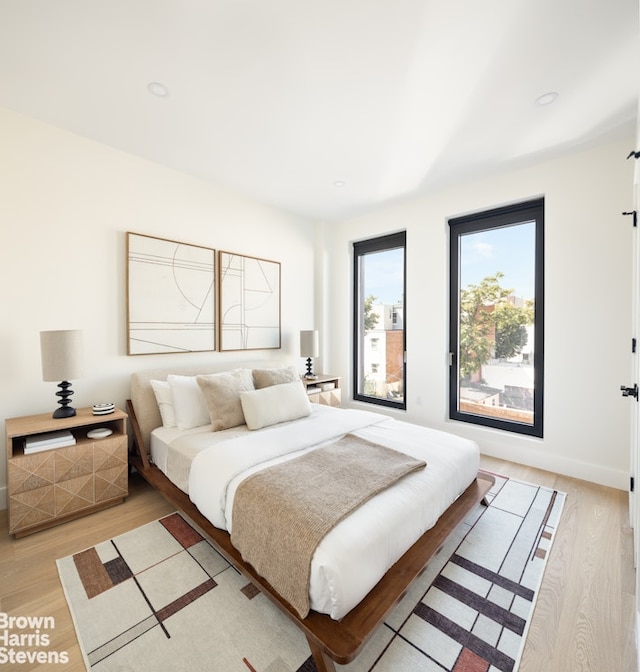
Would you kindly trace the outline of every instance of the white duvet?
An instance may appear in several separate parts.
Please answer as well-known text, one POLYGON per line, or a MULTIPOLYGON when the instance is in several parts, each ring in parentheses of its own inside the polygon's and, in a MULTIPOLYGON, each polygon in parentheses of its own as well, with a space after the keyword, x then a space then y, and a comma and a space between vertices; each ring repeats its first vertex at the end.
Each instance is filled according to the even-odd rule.
POLYGON ((439 517, 475 478, 479 467, 479 450, 474 442, 443 432, 394 420, 380 414, 354 410, 333 408, 314 404, 312 414, 305 418, 252 432, 242 428, 232 431, 229 439, 226 432, 197 431, 171 436, 168 455, 163 457, 165 469, 171 462, 171 451, 176 447, 180 456, 177 462, 185 490, 201 512, 217 527, 231 531, 234 494, 240 482, 248 475, 262 468, 297 456, 351 432, 361 437, 427 461, 426 468, 408 476, 367 502, 332 530, 319 544, 312 561, 310 591, 311 608, 338 620, 348 613, 370 590, 411 544, 436 523, 439 517), (189 460, 188 479, 184 466, 189 460))

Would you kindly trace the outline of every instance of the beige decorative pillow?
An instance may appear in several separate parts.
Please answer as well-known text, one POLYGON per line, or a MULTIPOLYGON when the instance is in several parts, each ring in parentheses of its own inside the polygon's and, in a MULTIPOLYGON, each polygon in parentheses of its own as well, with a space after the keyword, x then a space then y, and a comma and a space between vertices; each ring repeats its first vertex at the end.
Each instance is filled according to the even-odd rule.
POLYGON ((283 384, 300 380, 300 377, 295 366, 280 368, 258 369, 253 369, 252 373, 254 381, 255 389, 260 389, 275 385, 283 384))
POLYGON ((280 423, 305 417, 311 414, 311 405, 301 380, 275 385, 260 389, 241 393, 240 397, 246 423, 250 431, 280 423))
POLYGON ((228 372, 197 376, 196 380, 203 394, 212 425, 212 431, 217 431, 241 425, 245 423, 240 397, 241 392, 255 389, 251 369, 236 369, 228 372))

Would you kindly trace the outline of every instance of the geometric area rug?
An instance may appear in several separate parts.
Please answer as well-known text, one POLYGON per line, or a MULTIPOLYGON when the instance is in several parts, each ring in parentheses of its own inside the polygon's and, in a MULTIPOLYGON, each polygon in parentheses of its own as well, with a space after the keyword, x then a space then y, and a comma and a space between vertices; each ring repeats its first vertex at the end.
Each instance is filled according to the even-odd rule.
MULTIPOLYGON (((56 562, 87 669, 96 672, 173 672, 177 670, 225 672, 313 672, 315 668, 305 637, 279 610, 218 554, 196 528, 179 514, 175 513, 56 562)), ((518 665, 548 556, 566 496, 554 490, 496 475, 496 482, 488 496, 489 507, 478 506, 459 527, 353 662, 335 668, 352 672, 514 672, 518 665)))

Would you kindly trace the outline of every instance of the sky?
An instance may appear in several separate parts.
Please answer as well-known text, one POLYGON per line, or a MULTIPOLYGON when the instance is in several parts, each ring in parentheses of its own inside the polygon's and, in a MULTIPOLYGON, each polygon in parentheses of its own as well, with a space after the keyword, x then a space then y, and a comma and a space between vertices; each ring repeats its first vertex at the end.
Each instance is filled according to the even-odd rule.
MULTIPOLYGON (((466 287, 470 284, 479 284, 483 278, 502 272, 504 276, 500 283, 502 287, 512 289, 517 297, 526 299, 534 297, 535 242, 535 226, 533 222, 486 231, 467 234, 461 238, 461 287, 466 287)), ((374 295, 380 303, 391 304, 396 303, 402 296, 403 280, 403 249, 399 248, 377 253, 366 254, 365 260, 365 296, 374 295)))
POLYGON ((499 272, 505 274, 499 284, 504 288, 514 289, 515 296, 526 299, 534 298, 535 258, 535 223, 528 223, 504 227, 487 231, 468 234, 461 237, 461 261, 460 265, 461 281, 460 286, 464 288, 471 284, 477 285, 484 278, 499 272))
POLYGON ((400 248, 368 254, 365 257, 365 296, 373 295, 379 300, 375 303, 393 304, 403 299, 403 275, 404 271, 403 264, 404 250, 400 248))

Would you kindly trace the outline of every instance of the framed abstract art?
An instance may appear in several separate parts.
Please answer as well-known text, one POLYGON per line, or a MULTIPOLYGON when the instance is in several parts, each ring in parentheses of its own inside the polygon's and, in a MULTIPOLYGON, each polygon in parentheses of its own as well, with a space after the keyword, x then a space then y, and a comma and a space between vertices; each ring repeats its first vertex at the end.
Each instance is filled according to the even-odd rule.
POLYGON ((216 313, 215 268, 216 254, 214 249, 145 235, 127 232, 127 303, 128 355, 206 351, 216 350, 216 313))
POLYGON ((219 323, 219 350, 230 350, 277 349, 281 347, 280 272, 280 263, 259 258, 224 251, 220 251, 218 257, 219 323))

